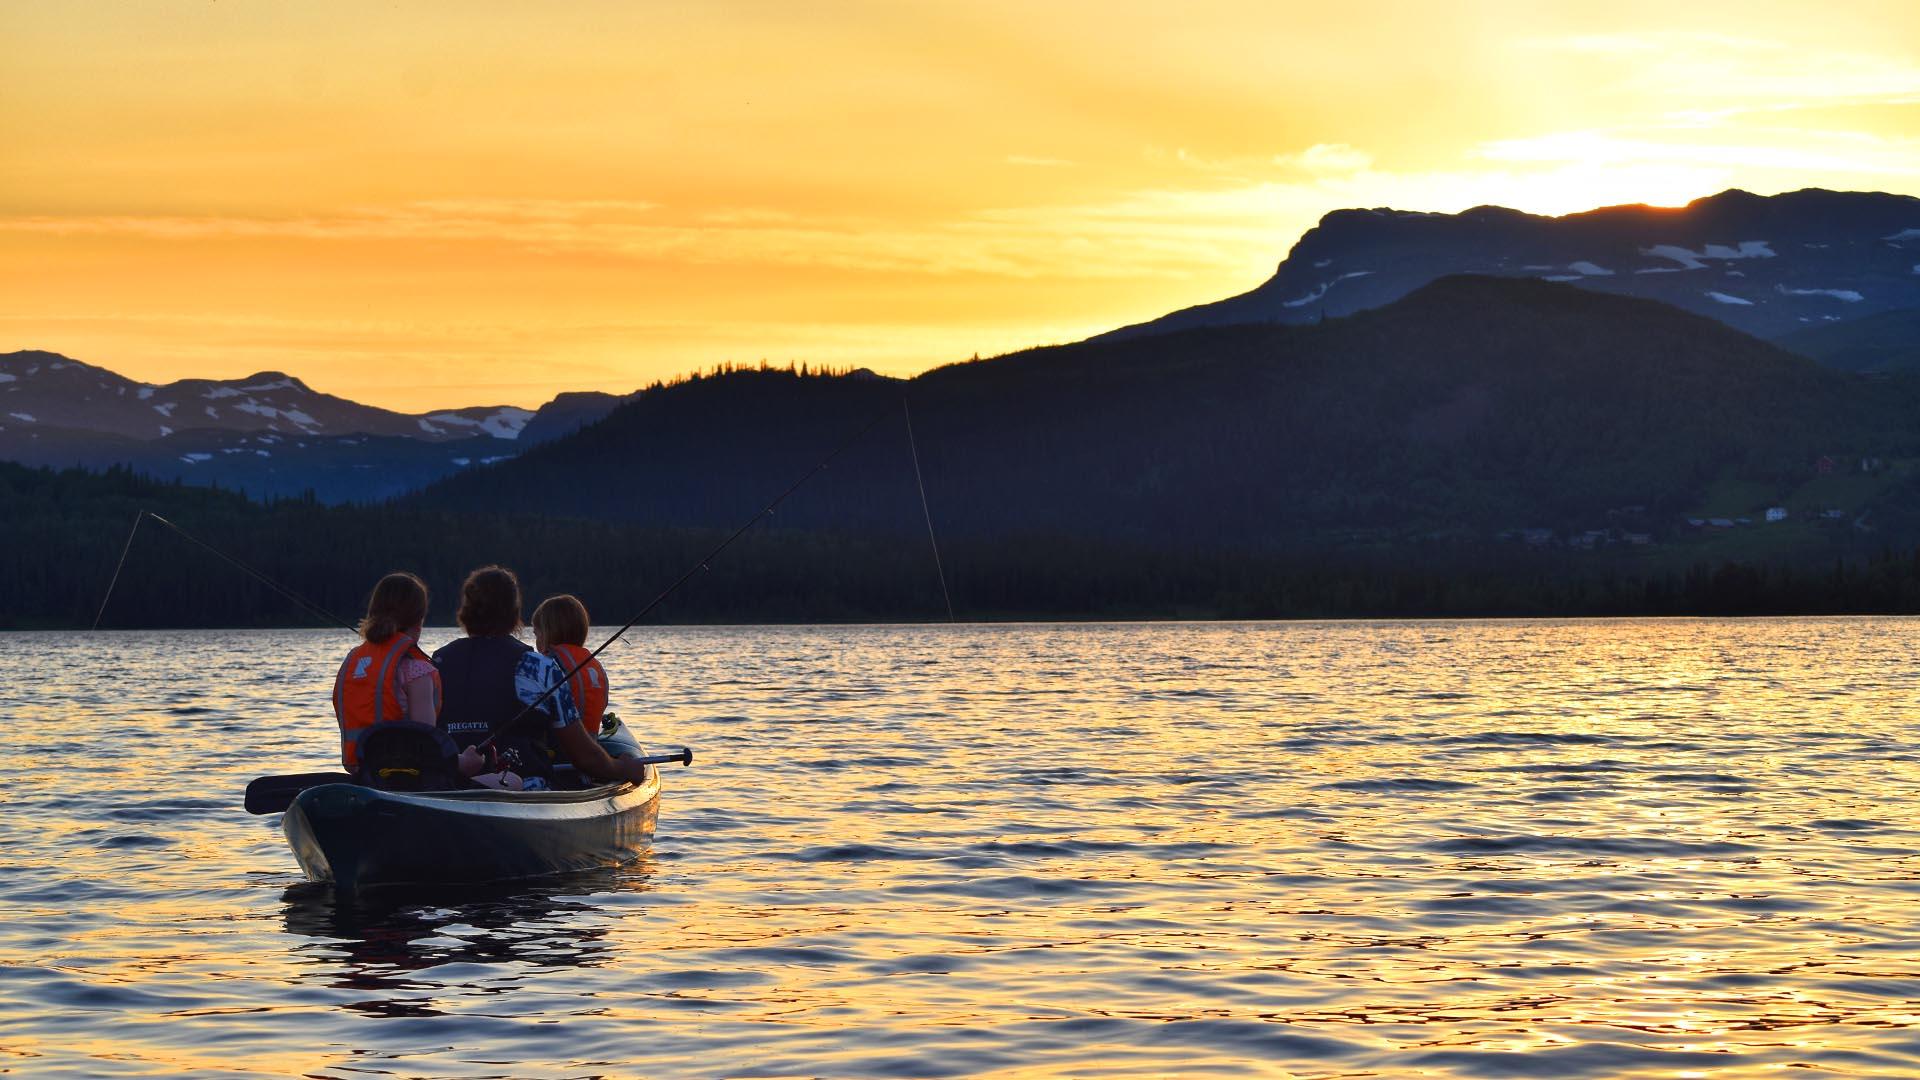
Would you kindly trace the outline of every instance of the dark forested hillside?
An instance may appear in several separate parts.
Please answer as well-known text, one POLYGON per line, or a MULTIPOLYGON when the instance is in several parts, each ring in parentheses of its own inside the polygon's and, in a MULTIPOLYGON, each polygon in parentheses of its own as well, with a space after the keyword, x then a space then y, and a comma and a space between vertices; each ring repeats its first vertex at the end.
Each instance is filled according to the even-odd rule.
POLYGON ((1783 347, 1835 369, 1850 371, 1920 372, 1920 308, 1891 311, 1840 322, 1824 323, 1780 337, 1777 341, 1783 347))
POLYGON ((719 526, 749 509, 876 416, 882 424, 839 459, 793 515, 805 526, 909 531, 921 524, 900 408, 909 401, 933 511, 943 532, 979 538, 1038 531, 1128 542, 1275 549, 1321 545, 1359 529, 1405 535, 1582 526, 1621 506, 1668 518, 1685 513, 1725 481, 1790 487, 1824 454, 1903 456, 1920 438, 1901 410, 1912 389, 1829 371, 1707 319, 1655 304, 1526 279, 1445 278, 1388 307, 1311 327, 1237 326, 1045 349, 939 369, 908 382, 751 371, 651 390, 598 425, 495 467, 459 475, 426 489, 410 505, 473 511, 508 508, 651 524, 719 526))
MULTIPOLYGON (((1632 553, 1427 545, 1412 549, 1303 553, 1157 547, 1062 535, 1017 535, 996 540, 964 538, 942 548, 954 597, 964 621, 1012 618, 1212 618, 1516 616, 1920 612, 1920 550, 1863 549, 1812 564, 1693 560, 1668 564, 1632 553)), ((434 594, 430 623, 447 626, 459 579, 474 566, 498 561, 519 569, 531 604, 554 591, 572 591, 587 599, 604 635, 709 552, 721 534, 497 514, 464 515, 399 508, 329 507, 300 500, 261 506, 228 493, 112 473, 54 472, 0 463, 0 628, 86 628, 98 609, 136 511, 153 510, 347 622, 355 617, 377 576, 396 567, 422 573, 434 594)), ((654 613, 651 622, 937 620, 945 614, 930 558, 924 546, 880 535, 805 531, 770 524, 749 534, 654 613)), ((140 529, 103 617, 102 627, 325 626, 322 620, 150 519, 140 529)))
MULTIPOLYGON (((375 579, 391 569, 411 569, 427 579, 435 597, 432 622, 450 623, 458 582, 473 567, 499 561, 520 570, 531 603, 552 592, 573 591, 587 598, 600 620, 622 621, 697 561, 725 533, 695 529, 670 530, 518 515, 464 515, 390 507, 331 507, 300 499, 261 505, 229 492, 146 479, 124 472, 45 471, 0 462, 0 628, 90 625, 138 512, 151 510, 349 623, 356 618, 375 579)), ((939 609, 939 588, 924 552, 868 539, 767 528, 746 537, 657 615, 665 620, 758 619, 785 621, 924 617, 939 609)), ((103 618, 103 626, 326 625, 322 620, 149 518, 141 524, 103 618)))

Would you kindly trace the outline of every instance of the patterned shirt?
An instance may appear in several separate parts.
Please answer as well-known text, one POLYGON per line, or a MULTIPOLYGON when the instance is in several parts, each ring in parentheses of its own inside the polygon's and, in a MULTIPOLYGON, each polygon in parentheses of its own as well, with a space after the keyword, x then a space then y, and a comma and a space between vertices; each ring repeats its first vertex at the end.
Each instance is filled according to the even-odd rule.
POLYGON ((564 679, 565 673, 553 659, 536 651, 530 650, 521 656, 515 671, 515 691, 523 705, 530 705, 553 687, 559 687, 541 705, 539 710, 547 715, 553 728, 558 729, 581 721, 581 716, 564 679))

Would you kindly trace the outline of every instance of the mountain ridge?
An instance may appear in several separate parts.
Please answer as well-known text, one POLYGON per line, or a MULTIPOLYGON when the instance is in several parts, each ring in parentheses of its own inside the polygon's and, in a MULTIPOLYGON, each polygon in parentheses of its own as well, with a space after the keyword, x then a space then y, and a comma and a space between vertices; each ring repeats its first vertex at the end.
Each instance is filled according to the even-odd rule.
POLYGON ((267 369, 240 379, 183 378, 166 383, 142 383, 101 367, 42 349, 0 354, 0 458, 33 465, 103 468, 123 464, 156 476, 189 478, 269 497, 313 492, 325 501, 371 501, 402 494, 459 468, 509 455, 598 419, 624 397, 602 392, 561 394, 537 411, 510 406, 472 406, 405 414, 314 390, 297 375, 267 369))
POLYGON ((1268 280, 1246 292, 1097 335, 1094 340, 1131 337, 1197 326, 1260 322, 1302 323, 1380 306, 1441 275, 1475 273, 1559 280, 1594 290, 1647 297, 1717 319, 1756 336, 1771 338, 1818 322, 1836 322, 1894 309, 1920 306, 1920 198, 1877 192, 1838 192, 1809 188, 1768 197, 1733 188, 1674 209, 1629 203, 1552 217, 1486 205, 1453 214, 1376 208, 1332 210, 1296 242, 1268 280))
POLYGON ((64 355, 42 349, 0 353, 0 403, 18 424, 44 423, 77 431, 109 432, 133 438, 159 438, 190 427, 237 431, 265 431, 285 435, 387 435, 437 441, 466 437, 444 429, 474 428, 500 439, 514 439, 536 411, 510 406, 470 406, 409 415, 311 389, 300 377, 271 368, 237 379, 182 378, 166 383, 141 382, 64 355), (19 421, 14 410, 29 411, 32 421, 19 421))

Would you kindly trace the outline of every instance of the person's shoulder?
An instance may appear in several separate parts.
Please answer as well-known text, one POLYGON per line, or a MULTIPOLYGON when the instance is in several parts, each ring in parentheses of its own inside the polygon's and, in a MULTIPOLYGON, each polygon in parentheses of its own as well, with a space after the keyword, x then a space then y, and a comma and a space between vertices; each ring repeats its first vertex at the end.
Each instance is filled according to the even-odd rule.
POLYGON ((519 669, 531 673, 542 673, 550 669, 558 672, 559 666, 551 656, 528 647, 519 657, 519 669))

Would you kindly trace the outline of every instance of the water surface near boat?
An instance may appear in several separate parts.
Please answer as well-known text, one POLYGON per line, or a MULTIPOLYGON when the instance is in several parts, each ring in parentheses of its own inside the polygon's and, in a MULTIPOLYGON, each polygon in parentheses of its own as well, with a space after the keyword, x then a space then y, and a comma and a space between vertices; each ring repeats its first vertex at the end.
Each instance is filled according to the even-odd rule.
POLYGON ((0 815, 0 1069, 25 1076, 872 1076, 1116 1074, 1493 1077, 1908 1075, 1920 1069, 1920 742, 1914 738, 1920 620, 1816 620, 650 629, 606 654, 618 706, 647 744, 696 746, 697 766, 671 772, 652 853, 633 867, 508 886, 396 892, 353 905, 302 882, 273 819, 244 815, 239 793, 254 775, 326 768, 328 678, 348 642, 341 632, 0 634, 0 734, 8 748, 0 815))

